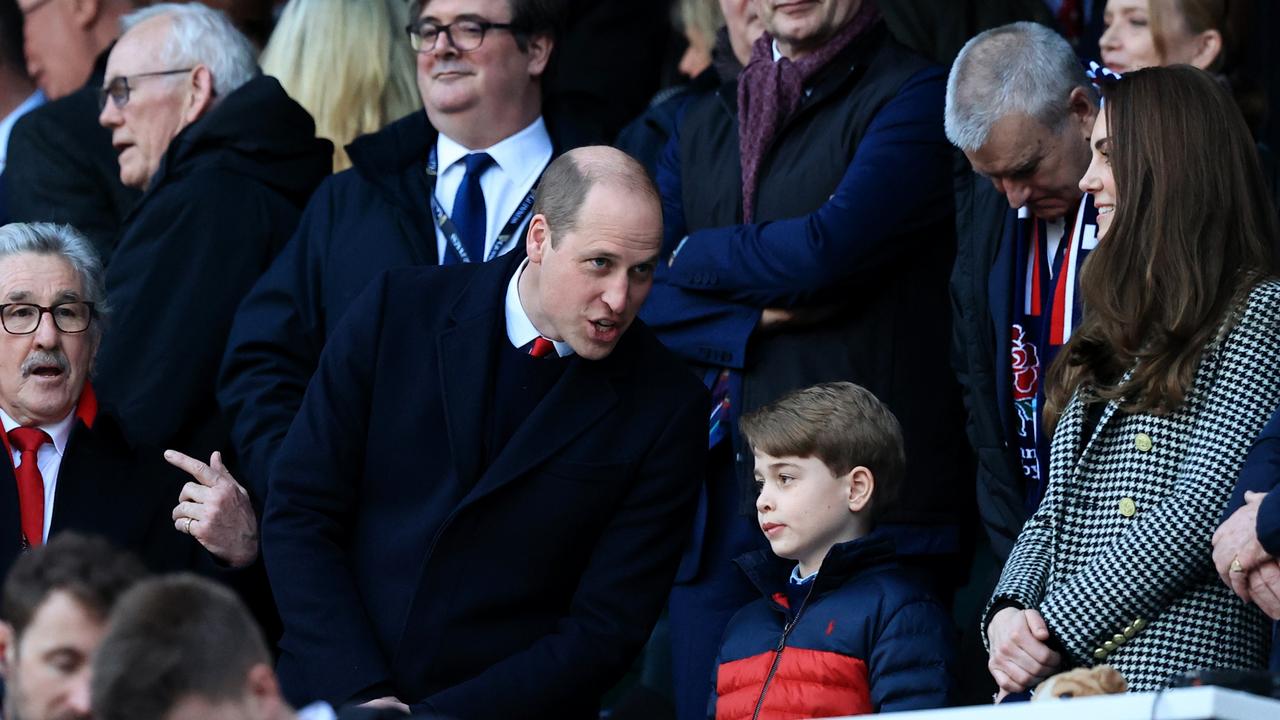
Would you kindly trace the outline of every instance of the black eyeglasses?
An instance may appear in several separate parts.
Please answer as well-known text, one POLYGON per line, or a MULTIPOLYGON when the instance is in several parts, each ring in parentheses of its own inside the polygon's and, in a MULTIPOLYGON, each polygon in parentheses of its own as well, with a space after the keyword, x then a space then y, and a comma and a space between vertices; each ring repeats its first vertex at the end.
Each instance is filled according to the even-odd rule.
POLYGON ((131 76, 121 76, 113 78, 107 85, 99 90, 99 111, 103 110, 109 97, 116 107, 120 110, 126 105, 133 89, 130 84, 131 80, 135 82, 140 79, 145 78, 173 75, 190 72, 193 68, 184 68, 171 70, 135 74, 131 76))
POLYGON ((43 313, 49 313, 59 331, 69 334, 81 333, 87 330, 94 316, 94 303, 83 301, 74 301, 55 304, 49 307, 28 303, 18 303, 0 304, 0 324, 9 334, 22 335, 31 334, 38 329, 43 313))
POLYGON ((495 29, 516 32, 514 24, 471 20, 458 20, 448 24, 438 24, 426 20, 409 24, 405 29, 409 36, 411 46, 415 52, 429 52, 434 49, 439 35, 443 33, 450 44, 459 52, 470 52, 480 47, 488 30, 495 29))

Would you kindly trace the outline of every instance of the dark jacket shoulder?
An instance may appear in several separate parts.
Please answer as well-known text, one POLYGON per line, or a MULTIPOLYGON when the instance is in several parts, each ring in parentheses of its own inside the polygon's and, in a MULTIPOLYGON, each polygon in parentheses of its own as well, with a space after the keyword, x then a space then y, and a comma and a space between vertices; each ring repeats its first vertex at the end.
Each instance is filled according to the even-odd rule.
POLYGON ((306 110, 288 96, 275 78, 260 75, 239 87, 201 118, 180 132, 171 143, 150 187, 154 188, 200 170, 217 169, 247 177, 287 198, 294 205, 302 208, 318 183, 331 172, 332 164, 332 143, 316 136, 314 122, 306 110))

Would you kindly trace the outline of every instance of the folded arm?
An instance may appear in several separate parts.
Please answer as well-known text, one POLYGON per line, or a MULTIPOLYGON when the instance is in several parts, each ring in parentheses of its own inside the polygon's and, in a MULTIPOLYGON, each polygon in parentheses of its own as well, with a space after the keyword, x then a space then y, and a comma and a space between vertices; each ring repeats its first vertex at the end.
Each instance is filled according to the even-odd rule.
POLYGON ((671 264, 671 284, 759 308, 790 307, 819 299, 853 277, 869 277, 906 254, 919 250, 893 241, 902 234, 952 215, 952 149, 944 137, 942 117, 946 75, 935 67, 911 77, 898 94, 875 115, 844 176, 825 205, 809 215, 777 221, 699 230, 688 234, 671 264))

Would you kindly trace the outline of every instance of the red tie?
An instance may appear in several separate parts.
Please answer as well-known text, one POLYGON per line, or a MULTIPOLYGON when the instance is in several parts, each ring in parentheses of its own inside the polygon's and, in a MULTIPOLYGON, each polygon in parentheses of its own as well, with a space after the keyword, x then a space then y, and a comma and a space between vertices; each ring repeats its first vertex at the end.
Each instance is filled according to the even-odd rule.
POLYGON ((29 546, 34 547, 42 545, 44 522, 44 485, 37 461, 38 450, 45 442, 51 442, 50 436, 41 429, 28 427, 17 427, 9 432, 10 441, 20 452, 19 465, 14 469, 18 487, 22 530, 29 546))
POLYGON ((534 341, 529 353, 533 357, 538 358, 542 358, 554 351, 554 343, 546 338, 540 336, 534 341))

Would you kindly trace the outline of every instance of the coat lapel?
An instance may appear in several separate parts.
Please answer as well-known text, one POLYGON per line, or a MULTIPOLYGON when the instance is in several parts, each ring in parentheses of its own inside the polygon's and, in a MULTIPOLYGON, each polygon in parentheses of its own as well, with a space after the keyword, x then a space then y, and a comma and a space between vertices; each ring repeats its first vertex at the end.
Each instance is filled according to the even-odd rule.
POLYGON ((22 546, 22 534, 19 499, 11 456, 0 461, 0 556, 3 560, 0 570, 6 572, 12 561, 16 557, 22 546))
POLYGON ((469 482, 478 476, 481 467, 484 414, 494 361, 490 339, 495 331, 493 319, 476 316, 468 321, 455 326, 441 335, 438 344, 447 429, 454 465, 463 483, 469 482))

